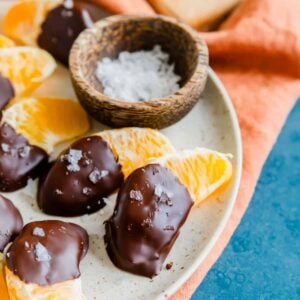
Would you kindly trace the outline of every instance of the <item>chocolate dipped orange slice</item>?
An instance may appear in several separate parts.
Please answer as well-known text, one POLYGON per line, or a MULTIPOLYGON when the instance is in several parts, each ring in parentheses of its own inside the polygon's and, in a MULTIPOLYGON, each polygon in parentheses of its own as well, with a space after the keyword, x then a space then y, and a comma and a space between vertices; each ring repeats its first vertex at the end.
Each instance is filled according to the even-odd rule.
POLYGON ((199 203, 211 195, 221 190, 232 177, 232 166, 228 155, 204 148, 197 148, 192 150, 187 150, 171 153, 153 160, 145 166, 132 172, 119 190, 116 206, 110 219, 106 222, 104 239, 109 257, 116 266, 126 271, 143 276, 152 277, 160 273, 164 262, 180 232, 180 228, 184 223, 192 206, 199 203))
POLYGON ((76 137, 86 132, 89 128, 89 121, 87 115, 78 103, 69 99, 33 98, 19 98, 14 100, 10 106, 4 110, 0 126, 0 191, 14 191, 25 186, 29 178, 36 178, 45 167, 48 162, 48 157, 52 152, 54 147, 59 143, 76 137))
POLYGON ((187 189, 170 170, 158 164, 150 164, 134 171, 127 179, 119 191, 116 206, 113 214, 110 219, 106 222, 105 229, 105 241, 108 254, 114 264, 118 267, 126 271, 143 276, 152 277, 160 273, 163 264, 167 256, 179 234, 180 228, 184 223, 193 204, 193 201, 187 189))
POLYGON ((6 35, 21 44, 33 46, 38 46, 46 50, 50 53, 58 60, 67 66, 69 53, 74 41, 83 30, 92 26, 96 14, 97 18, 108 15, 95 6, 87 6, 84 2, 86 1, 60 0, 19 0, 10 7, 3 20, 3 28, 6 35))
POLYGON ((60 300, 73 299, 80 300, 85 299, 82 292, 79 265, 81 261, 86 255, 88 248, 88 236, 85 230, 76 224, 52 220, 54 221, 40 221, 27 224, 22 231, 6 252, 6 258, 5 275, 8 292, 10 299, 19 300, 33 300, 38 299, 49 300, 53 299, 60 300))
POLYGON ((121 167, 107 143, 100 136, 89 136, 81 139, 75 142, 60 155, 48 173, 40 180, 38 194, 38 204, 42 211, 49 215, 68 216, 77 216, 92 213, 102 208, 105 204, 104 199, 118 189, 122 183, 124 178, 121 167))

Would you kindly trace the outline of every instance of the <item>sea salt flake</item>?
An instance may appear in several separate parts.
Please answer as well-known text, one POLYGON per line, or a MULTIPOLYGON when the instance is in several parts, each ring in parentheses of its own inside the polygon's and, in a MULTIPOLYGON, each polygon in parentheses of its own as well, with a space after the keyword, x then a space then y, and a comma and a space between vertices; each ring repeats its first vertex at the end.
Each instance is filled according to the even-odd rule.
POLYGON ((82 194, 86 195, 90 195, 90 194, 92 191, 92 189, 88 187, 84 187, 82 191, 82 194))
POLYGON ((142 201, 143 200, 143 196, 141 192, 142 191, 136 190, 131 190, 129 195, 131 199, 138 201, 142 201))
POLYGON ((5 143, 1 143, 1 148, 4 153, 9 153, 11 149, 10 145, 5 143))
POLYGON ((33 233, 32 233, 34 236, 45 237, 45 233, 43 229, 39 227, 35 227, 33 230, 33 233))
POLYGON ((172 193, 169 192, 165 190, 163 186, 159 184, 158 184, 155 186, 154 195, 160 198, 161 197, 164 195, 165 195, 169 198, 173 197, 172 196, 172 193))
POLYGON ((142 101, 146 101, 167 96, 172 94, 180 88, 179 83, 181 77, 174 73, 175 64, 169 64, 170 57, 168 53, 163 52, 160 46, 156 45, 151 51, 139 51, 130 53, 126 51, 120 53, 117 59, 113 60, 107 57, 98 62, 95 74, 97 78, 102 84, 104 88, 104 93, 108 96, 115 98, 133 102, 142 101))
POLYGON ((57 189, 55 191, 56 194, 60 195, 64 194, 63 193, 61 190, 57 189))
POLYGON ((163 192, 163 187, 159 184, 158 183, 155 187, 154 194, 155 196, 160 197, 161 197, 161 196, 163 192))
POLYGON ((98 182, 103 178, 109 174, 110 173, 106 170, 100 170, 96 169, 92 171, 89 175, 89 179, 92 183, 96 184, 98 182))
POLYGON ((88 159, 84 159, 82 163, 84 165, 82 166, 87 166, 91 164, 92 162, 92 160, 88 159))
POLYGON ((24 244, 25 248, 29 248, 30 245, 29 244, 26 240, 24 244))
POLYGON ((23 158, 24 158, 28 157, 30 152, 31 148, 30 146, 25 146, 21 148, 20 148, 18 152, 19 152, 19 156, 23 158))
POLYGON ((64 7, 67 9, 72 9, 74 6, 73 0, 65 0, 64 3, 64 7))
POLYGON ((49 254, 47 250, 41 243, 37 243, 34 250, 35 256, 36 261, 41 262, 47 262, 51 260, 51 256, 49 254))
POLYGON ((146 218, 146 220, 145 218, 141 224, 141 226, 148 228, 153 227, 152 220, 150 218, 146 218))
POLYGON ((75 172, 80 170, 78 163, 81 160, 82 156, 82 150, 70 149, 68 154, 66 154, 61 157, 61 161, 66 161, 70 164, 67 165, 67 170, 71 172, 75 172))
POLYGON ((108 175, 109 173, 109 171, 105 170, 101 170, 101 176, 102 178, 108 175))

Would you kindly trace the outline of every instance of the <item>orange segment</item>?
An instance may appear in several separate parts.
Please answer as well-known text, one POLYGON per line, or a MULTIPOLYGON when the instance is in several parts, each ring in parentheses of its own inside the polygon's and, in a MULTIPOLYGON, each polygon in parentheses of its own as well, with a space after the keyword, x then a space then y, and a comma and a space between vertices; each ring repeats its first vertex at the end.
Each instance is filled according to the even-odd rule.
POLYGON ((7 123, 15 129, 17 133, 22 135, 32 144, 40 147, 50 154, 53 150, 54 146, 64 141, 72 139, 83 134, 89 130, 89 122, 87 114, 77 102, 69 99, 40 98, 27 98, 19 99, 3 111, 3 115, 1 123, 7 123))
POLYGON ((5 276, 5 273, 3 255, 4 254, 0 253, 0 290, 1 300, 10 300, 7 291, 5 276))
POLYGON ((85 296, 83 295, 81 281, 81 277, 71 280, 65 281, 48 286, 40 286, 36 284, 30 283, 26 283, 22 281, 11 271, 5 266, 5 271, 7 284, 10 300, 66 300, 70 299, 75 300, 86 300, 85 296))
POLYGON ((171 170, 187 188, 196 205, 212 194, 221 190, 224 185, 229 181, 232 176, 232 165, 230 161, 231 155, 222 153, 204 148, 196 148, 192 150, 185 150, 169 154, 163 157, 151 161, 151 163, 158 163, 171 170))
POLYGON ((115 156, 119 158, 119 163, 121 164, 123 173, 126 177, 135 169, 144 165, 151 158, 156 158, 174 151, 174 147, 168 139, 158 131, 147 128, 141 128, 131 127, 133 128, 128 128, 108 130, 101 132, 97 134, 107 141, 115 155, 115 156))
POLYGON ((37 43, 37 38, 40 32, 41 25, 45 19, 47 14, 50 10, 63 3, 63 0, 23 0, 17 2, 13 4, 4 17, 3 22, 3 29, 5 34, 9 37, 18 42, 22 44, 35 46, 37 43))
POLYGON ((45 51, 37 48, 29 47, 14 47, 10 48, 0 48, 0 71, 2 75, 10 79, 13 84, 15 91, 17 95, 27 95, 40 85, 43 81, 52 74, 56 67, 56 63, 52 56, 45 51))
POLYGON ((15 45, 13 41, 10 39, 0 34, 0 48, 13 47, 15 45))

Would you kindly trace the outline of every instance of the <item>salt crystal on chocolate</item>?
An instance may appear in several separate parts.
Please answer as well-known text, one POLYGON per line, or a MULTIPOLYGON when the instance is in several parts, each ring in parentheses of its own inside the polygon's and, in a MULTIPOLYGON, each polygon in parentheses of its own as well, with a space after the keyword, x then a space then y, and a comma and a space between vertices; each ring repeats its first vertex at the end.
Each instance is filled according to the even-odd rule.
POLYGON ((67 166, 67 170, 71 172, 75 172, 80 170, 78 163, 81 160, 82 156, 82 150, 70 149, 68 154, 63 155, 61 158, 62 161, 66 161, 70 164, 68 165, 67 166))
POLYGON ((130 193, 130 195, 129 195, 131 199, 139 201, 142 201, 143 200, 143 196, 141 192, 138 190, 131 190, 130 193))
POLYGON ((73 0, 65 0, 64 3, 64 7, 67 9, 72 9, 74 6, 73 0))
POLYGON ((63 193, 61 190, 57 189, 56 188, 55 193, 58 195, 62 195, 63 193))
POLYGON ((92 191, 92 189, 88 187, 84 187, 82 191, 83 194, 86 195, 90 195, 90 194, 92 191))
POLYGON ((155 187, 154 194, 155 196, 160 197, 161 197, 161 196, 163 192, 163 187, 159 184, 158 183, 155 187))
POLYGON ((97 169, 96 169, 89 174, 89 179, 92 183, 96 184, 98 182, 104 177, 108 175, 110 173, 106 170, 101 170, 101 171, 97 169))
POLYGON ((10 151, 10 145, 9 145, 5 143, 1 143, 1 148, 4 153, 9 153, 10 151))
POLYGON ((41 243, 37 243, 35 246, 34 252, 35 254, 35 259, 39 262, 47 262, 51 260, 51 256, 49 254, 47 250, 41 243))
POLYGON ((163 196, 161 195, 165 195, 169 198, 173 197, 172 196, 172 193, 168 192, 169 191, 164 190, 164 187, 162 185, 158 184, 155 186, 154 195, 160 198, 161 197, 163 196))
POLYGON ((29 146, 25 146, 21 148, 20 148, 18 152, 20 157, 21 157, 23 158, 28 157, 29 153, 30 153, 31 147, 29 146))
POLYGON ((45 233, 43 229, 39 227, 35 227, 33 230, 33 233, 32 233, 34 236, 45 237, 45 233))

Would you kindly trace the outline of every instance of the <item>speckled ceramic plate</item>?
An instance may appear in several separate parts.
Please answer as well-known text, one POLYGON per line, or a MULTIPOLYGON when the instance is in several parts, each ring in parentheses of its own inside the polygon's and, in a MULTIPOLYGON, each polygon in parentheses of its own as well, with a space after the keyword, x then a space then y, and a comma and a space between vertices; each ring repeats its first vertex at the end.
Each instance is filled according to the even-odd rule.
MULTIPOLYGON (((233 154, 234 177, 227 189, 217 198, 208 199, 198 207, 194 207, 181 231, 180 235, 165 263, 173 262, 172 270, 168 270, 164 267, 160 275, 152 280, 126 273, 116 268, 109 259, 106 253, 103 240, 104 229, 103 223, 111 214, 114 207, 115 196, 110 197, 110 203, 102 211, 89 216, 77 218, 59 218, 61 219, 77 223, 87 229, 90 235, 90 249, 88 254, 81 265, 83 288, 88 300, 97 299, 117 299, 128 300, 138 299, 149 300, 166 298, 175 292, 193 273, 209 253, 223 229, 230 214, 236 198, 241 175, 242 155, 240 131, 236 115, 231 102, 223 86, 214 73, 210 70, 207 85, 201 98, 194 108, 186 117, 176 124, 161 131, 174 143, 178 149, 191 148, 198 146, 211 148, 223 152, 233 154)), ((22 213, 26 222, 34 220, 53 219, 41 213, 36 204, 35 198, 36 182, 31 182, 25 189, 6 195, 8 198, 12 199, 22 213)), ((34 93, 38 95, 75 97, 70 81, 68 71, 60 66, 54 75, 34 93)), ((7 8, 9 1, 0 1, 0 15, 4 13, 7 8)), ((93 131, 104 129, 102 125, 94 123, 93 131)))

